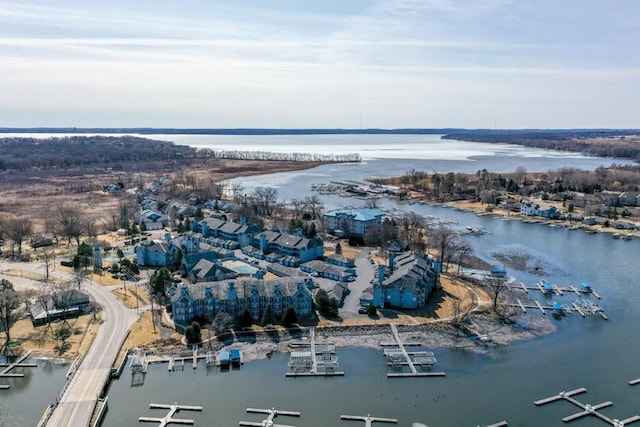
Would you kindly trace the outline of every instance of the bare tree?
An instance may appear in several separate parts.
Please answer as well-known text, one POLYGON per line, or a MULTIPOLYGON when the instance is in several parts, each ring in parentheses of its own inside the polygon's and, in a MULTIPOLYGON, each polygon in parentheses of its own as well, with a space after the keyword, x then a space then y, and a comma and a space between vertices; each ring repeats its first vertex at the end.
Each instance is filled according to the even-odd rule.
POLYGON ((50 311, 52 307, 52 296, 51 285, 49 282, 45 282, 43 287, 39 288, 36 293, 35 298, 36 303, 42 308, 46 316, 47 322, 47 327, 43 331, 41 337, 45 337, 50 330, 51 326, 51 322, 50 311))
POLYGON ((500 304, 504 302, 502 301, 504 293, 508 291, 508 287, 506 279, 502 277, 498 277, 490 275, 486 277, 485 282, 489 290, 492 297, 492 308, 495 313, 499 315, 502 320, 507 320, 506 304, 500 304))
POLYGON ((473 309, 473 303, 465 304, 458 298, 455 298, 453 302, 453 315, 451 318, 451 325, 459 332, 463 327, 469 318, 473 309))
POLYGON ((244 186, 240 182, 236 181, 232 181, 228 186, 234 205, 239 206, 243 203, 245 194, 244 191, 245 191, 244 186))
POLYGON ((312 219, 317 219, 320 215, 320 213, 324 206, 318 195, 313 194, 315 195, 307 196, 304 198, 305 208, 309 210, 312 219))
POLYGON ((526 167, 522 166, 517 166, 514 172, 514 180, 518 186, 524 185, 524 181, 526 176, 527 171, 526 167))
POLYGON ((289 203, 293 209, 293 219, 295 220, 299 219, 302 215, 302 212, 305 205, 305 201, 293 198, 289 203))
POLYGON ((278 192, 276 188, 270 187, 256 187, 252 194, 252 198, 253 198, 258 209, 258 214, 266 216, 271 216, 275 205, 277 201, 278 192))
POLYGON ((11 339, 10 331, 12 326, 19 318, 19 309, 21 305, 21 299, 19 293, 14 288, 12 283, 8 280, 2 279, 0 282, 0 329, 5 335, 5 341, 2 346, 2 350, 5 351, 8 349, 8 345, 11 339))
POLYGON ((451 228, 444 226, 439 226, 431 231, 428 242, 429 246, 438 250, 441 262, 440 272, 446 272, 448 263, 451 259, 452 255, 452 250, 455 245, 455 242, 458 237, 456 233, 451 228))
POLYGON ((379 207, 380 203, 378 198, 370 198, 366 200, 365 204, 365 208, 374 209, 380 208, 379 207))
POLYGON ((472 247, 470 246, 468 242, 459 239, 459 241, 455 248, 455 254, 457 258, 458 269, 457 274, 460 275, 461 269, 465 258, 470 255, 473 251, 472 247))
POLYGON ((55 246, 49 247, 41 247, 39 253, 44 263, 45 271, 45 281, 49 280, 51 264, 55 265, 55 246))
POLYGON ((84 226, 82 216, 78 209, 74 207, 66 205, 64 206, 60 206, 57 211, 57 219, 60 235, 66 237, 69 245, 71 244, 71 240, 74 239, 79 247, 80 243, 80 238, 84 233, 84 226))
POLYGON ((89 238, 95 240, 98 234, 97 221, 96 217, 92 215, 85 214, 83 222, 83 227, 86 234, 89 238))
POLYGON ((33 224, 30 218, 24 216, 8 219, 6 226, 6 233, 13 243, 12 248, 12 254, 15 254, 15 245, 19 246, 18 247, 18 254, 22 254, 21 249, 23 241, 30 235, 33 233, 33 224))

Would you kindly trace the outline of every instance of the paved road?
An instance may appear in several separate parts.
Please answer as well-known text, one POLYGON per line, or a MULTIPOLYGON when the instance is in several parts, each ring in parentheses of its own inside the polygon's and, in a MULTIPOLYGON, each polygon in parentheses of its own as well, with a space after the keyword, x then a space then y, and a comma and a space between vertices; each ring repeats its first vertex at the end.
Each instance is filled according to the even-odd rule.
MULTIPOLYGON (((127 309, 111 294, 110 289, 92 283, 83 285, 83 289, 91 294, 96 302, 102 306, 102 316, 103 322, 96 335, 92 345, 46 425, 52 427, 73 426, 81 427, 89 425, 93 410, 100 392, 110 373, 110 370, 127 333, 138 317, 133 310, 127 309)), ((41 273, 43 268, 38 264, 32 263, 11 263, 1 262, 0 268, 19 269, 41 273)), ((52 271, 50 275, 68 281, 72 276, 68 273, 59 271, 52 271)))

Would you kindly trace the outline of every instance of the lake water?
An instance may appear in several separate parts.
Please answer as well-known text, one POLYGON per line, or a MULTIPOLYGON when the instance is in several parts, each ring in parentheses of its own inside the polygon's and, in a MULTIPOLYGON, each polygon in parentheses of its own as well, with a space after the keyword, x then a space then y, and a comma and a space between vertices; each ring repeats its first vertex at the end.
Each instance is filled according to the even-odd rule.
MULTIPOLYGON (((572 315, 554 321, 558 328, 556 333, 492 350, 487 356, 462 350, 434 349, 438 362, 435 368, 447 372, 446 378, 387 379, 385 362, 380 351, 362 348, 338 349, 340 368, 347 374, 342 378, 284 378, 288 356, 278 354, 267 360, 246 363, 239 371, 207 373, 203 365, 183 372, 167 373, 165 365, 151 366, 142 387, 131 387, 129 370, 111 385, 109 410, 103 426, 111 427, 137 425, 138 416, 161 416, 147 408, 149 403, 179 403, 206 407, 202 414, 185 412, 179 416, 194 419, 199 426, 234 426, 241 420, 258 421, 259 417, 245 413, 246 406, 302 411, 301 420, 291 419, 290 423, 299 426, 347 426, 359 423, 339 421, 339 414, 367 415, 398 418, 400 427, 420 423, 430 426, 468 426, 485 425, 506 419, 510 426, 561 426, 562 418, 579 411, 567 402, 558 402, 538 408, 532 402, 568 389, 586 387, 588 392, 577 397, 580 402, 594 404, 609 400, 615 404, 601 411, 612 418, 624 419, 640 413, 640 386, 631 387, 626 382, 640 376, 640 335, 636 328, 640 322, 639 239, 630 241, 615 240, 607 235, 594 235, 536 224, 528 224, 423 205, 400 205, 385 199, 382 206, 409 210, 453 221, 455 227, 473 226, 486 228, 491 234, 468 237, 477 255, 497 265, 491 254, 497 251, 525 251, 543 262, 550 274, 546 279, 562 284, 590 281, 603 298, 599 303, 607 312, 609 320, 572 315)), ((375 136, 378 141, 368 150, 380 158, 362 153, 367 162, 357 165, 329 165, 305 171, 240 179, 248 193, 255 186, 277 186, 281 199, 301 198, 310 193, 311 183, 401 174, 411 169, 445 172, 473 172, 483 168, 496 172, 509 172, 521 165, 532 171, 544 171, 561 167, 589 169, 615 162, 610 159, 588 158, 577 155, 483 144, 466 149, 468 143, 444 142, 432 136, 375 136), (413 145, 417 153, 389 151, 388 157, 379 155, 397 144, 413 145), (431 160, 420 147, 426 144, 440 146, 431 160)), ((27 409, 15 403, 29 398, 36 422, 50 399, 34 391, 35 378, 51 382, 46 388, 55 389, 64 373, 50 380, 38 370, 24 389, 29 394, 11 398, 11 411, 20 414, 27 409)), ((179 141, 174 136, 161 138, 196 145, 193 138, 203 141, 230 141, 240 150, 241 140, 267 151, 279 140, 301 140, 300 136, 272 137, 188 136, 179 141)), ((369 135, 338 135, 331 143, 338 146, 365 144, 369 135)), ((362 204, 361 200, 322 195, 323 201, 328 208, 362 204)), ((585 418, 572 423, 580 427, 606 425, 597 419, 585 418)), ((509 270, 511 274, 528 283, 536 282, 540 277, 509 270)), ((331 141, 333 136, 305 136, 305 141, 325 139, 331 141)), ((557 299, 568 304, 576 298, 566 295, 557 299)), ((4 406, 6 394, 0 394, 0 405, 4 406)), ((279 422, 288 423, 288 418, 277 418, 279 422)), ((311 142, 304 151, 313 152, 311 142)))

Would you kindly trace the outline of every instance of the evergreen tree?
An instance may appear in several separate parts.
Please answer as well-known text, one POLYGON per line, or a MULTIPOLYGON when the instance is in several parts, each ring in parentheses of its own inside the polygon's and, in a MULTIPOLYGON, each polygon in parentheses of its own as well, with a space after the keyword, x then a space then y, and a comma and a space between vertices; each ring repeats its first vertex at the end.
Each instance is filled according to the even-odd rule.
POLYGON ((239 316, 238 315, 237 323, 240 328, 247 328, 251 327, 252 323, 252 316, 250 311, 248 308, 244 308, 241 312, 239 316))
POLYGON ((268 305, 264 311, 262 317, 261 322, 263 326, 267 326, 271 325, 275 323, 275 318, 273 308, 271 305, 268 305))
POLYGON ((166 290, 173 280, 172 276, 170 272, 166 267, 162 267, 152 276, 151 283, 153 293, 157 295, 166 295, 166 290))
POLYGON ((297 314, 293 306, 289 306, 286 311, 283 318, 283 322, 284 326, 288 327, 298 322, 297 314))

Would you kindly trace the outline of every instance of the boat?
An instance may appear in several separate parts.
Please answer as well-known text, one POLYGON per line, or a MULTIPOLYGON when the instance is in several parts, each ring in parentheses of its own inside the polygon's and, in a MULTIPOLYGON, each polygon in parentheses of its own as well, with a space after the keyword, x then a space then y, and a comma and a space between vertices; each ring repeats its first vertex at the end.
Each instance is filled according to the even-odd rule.
POLYGON ((220 367, 223 368, 228 368, 230 364, 230 352, 228 351, 220 351, 219 354, 219 359, 220 367))
POLYGON ((585 282, 581 283, 582 292, 588 293, 592 293, 593 291, 591 285, 591 284, 585 282))
POLYGON ((240 351, 236 349, 232 349, 230 352, 230 358, 232 367, 237 368, 239 368, 241 364, 241 358, 240 351))

